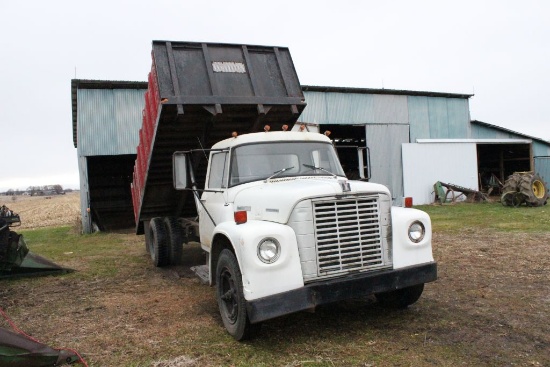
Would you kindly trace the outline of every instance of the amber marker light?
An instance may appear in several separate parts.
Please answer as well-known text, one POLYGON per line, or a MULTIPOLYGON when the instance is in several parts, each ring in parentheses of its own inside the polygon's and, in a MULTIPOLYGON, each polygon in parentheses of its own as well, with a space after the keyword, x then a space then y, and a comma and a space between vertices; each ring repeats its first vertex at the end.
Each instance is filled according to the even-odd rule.
POLYGON ((238 224, 243 224, 247 222, 247 212, 245 211, 236 211, 238 212, 234 212, 234 219, 237 225, 238 224))

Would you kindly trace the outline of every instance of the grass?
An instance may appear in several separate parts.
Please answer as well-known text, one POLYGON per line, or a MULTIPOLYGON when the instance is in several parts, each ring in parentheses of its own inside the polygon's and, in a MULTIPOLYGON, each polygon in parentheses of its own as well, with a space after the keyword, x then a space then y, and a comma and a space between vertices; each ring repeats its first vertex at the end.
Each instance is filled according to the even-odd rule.
POLYGON ((522 206, 517 208, 504 206, 499 203, 459 203, 457 204, 431 205, 417 206, 416 208, 427 212, 431 218, 434 232, 443 232, 457 234, 473 228, 478 229, 487 229, 505 232, 546 232, 550 227, 550 208, 546 206, 538 207, 530 207, 522 206))
MULTIPOLYGON (((406 310, 394 311, 383 309, 370 297, 319 307, 315 313, 301 312, 265 322, 258 338, 244 343, 236 342, 225 332, 218 311, 213 289, 200 283, 186 268, 153 268, 143 246, 143 236, 122 233, 79 235, 70 227, 63 227, 22 231, 31 251, 77 271, 63 276, 5 281, 0 288, 0 304, 20 327, 52 346, 69 346, 83 354, 90 366, 172 367, 193 366, 294 366, 313 367, 352 366, 479 366, 550 365, 550 360, 545 352, 550 343, 545 324, 549 312, 546 274, 550 271, 548 257, 537 255, 545 253, 550 217, 547 208, 510 208, 497 204, 466 204, 418 206, 430 214, 437 240, 433 251, 439 264, 440 276, 437 282, 428 284, 420 301, 406 310), (501 242, 513 245, 500 247, 501 242)), ((189 246, 184 251, 184 259, 202 259, 199 246, 189 246)))

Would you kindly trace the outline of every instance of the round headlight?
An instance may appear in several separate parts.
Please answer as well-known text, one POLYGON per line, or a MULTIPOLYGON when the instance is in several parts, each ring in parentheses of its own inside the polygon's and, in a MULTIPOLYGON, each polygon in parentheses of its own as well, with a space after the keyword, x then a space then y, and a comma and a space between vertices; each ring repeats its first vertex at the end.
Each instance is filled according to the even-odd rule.
POLYGON ((280 244, 276 239, 272 238, 264 238, 258 245, 258 257, 262 262, 270 264, 276 262, 280 255, 280 244))
POLYGON ((414 221, 409 227, 408 231, 408 235, 411 241, 417 243, 419 243, 424 237, 425 233, 425 229, 424 225, 420 222, 418 221, 414 221))

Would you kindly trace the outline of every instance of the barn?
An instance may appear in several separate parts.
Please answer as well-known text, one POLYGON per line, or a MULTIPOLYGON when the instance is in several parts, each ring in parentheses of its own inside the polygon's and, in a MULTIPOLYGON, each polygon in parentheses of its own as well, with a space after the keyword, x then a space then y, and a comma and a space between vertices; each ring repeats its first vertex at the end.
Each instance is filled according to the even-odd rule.
MULTIPOLYGON (((353 177, 364 177, 373 182, 382 183, 390 188, 395 204, 400 205, 404 197, 412 197, 415 204, 428 204, 434 201, 433 183, 441 181, 477 190, 486 190, 497 181, 504 182, 507 176, 516 171, 536 171, 547 181, 550 177, 550 142, 483 122, 470 120, 469 101, 472 95, 466 94, 380 89, 302 86, 307 106, 298 119, 311 131, 330 131, 345 170, 353 177), (358 171, 360 161, 365 162, 364 169, 358 171)), ((79 167, 82 221, 84 232, 88 233, 96 229, 106 231, 134 227, 134 221, 130 186, 142 120, 146 82, 87 80, 75 79, 71 81, 73 143, 77 151, 79 167)))

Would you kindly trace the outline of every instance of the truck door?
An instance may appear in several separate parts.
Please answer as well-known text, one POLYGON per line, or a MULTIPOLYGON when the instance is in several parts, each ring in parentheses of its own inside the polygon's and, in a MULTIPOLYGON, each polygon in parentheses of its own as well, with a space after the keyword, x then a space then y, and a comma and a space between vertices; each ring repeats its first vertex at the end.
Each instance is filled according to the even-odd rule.
POLYGON ((200 198, 202 205, 199 206, 199 219, 200 237, 201 245, 210 249, 215 226, 223 221, 229 220, 225 217, 233 213, 226 213, 230 211, 226 199, 228 168, 229 163, 227 150, 220 152, 211 152, 210 159, 209 170, 206 179, 206 189, 215 191, 205 191, 200 198))

